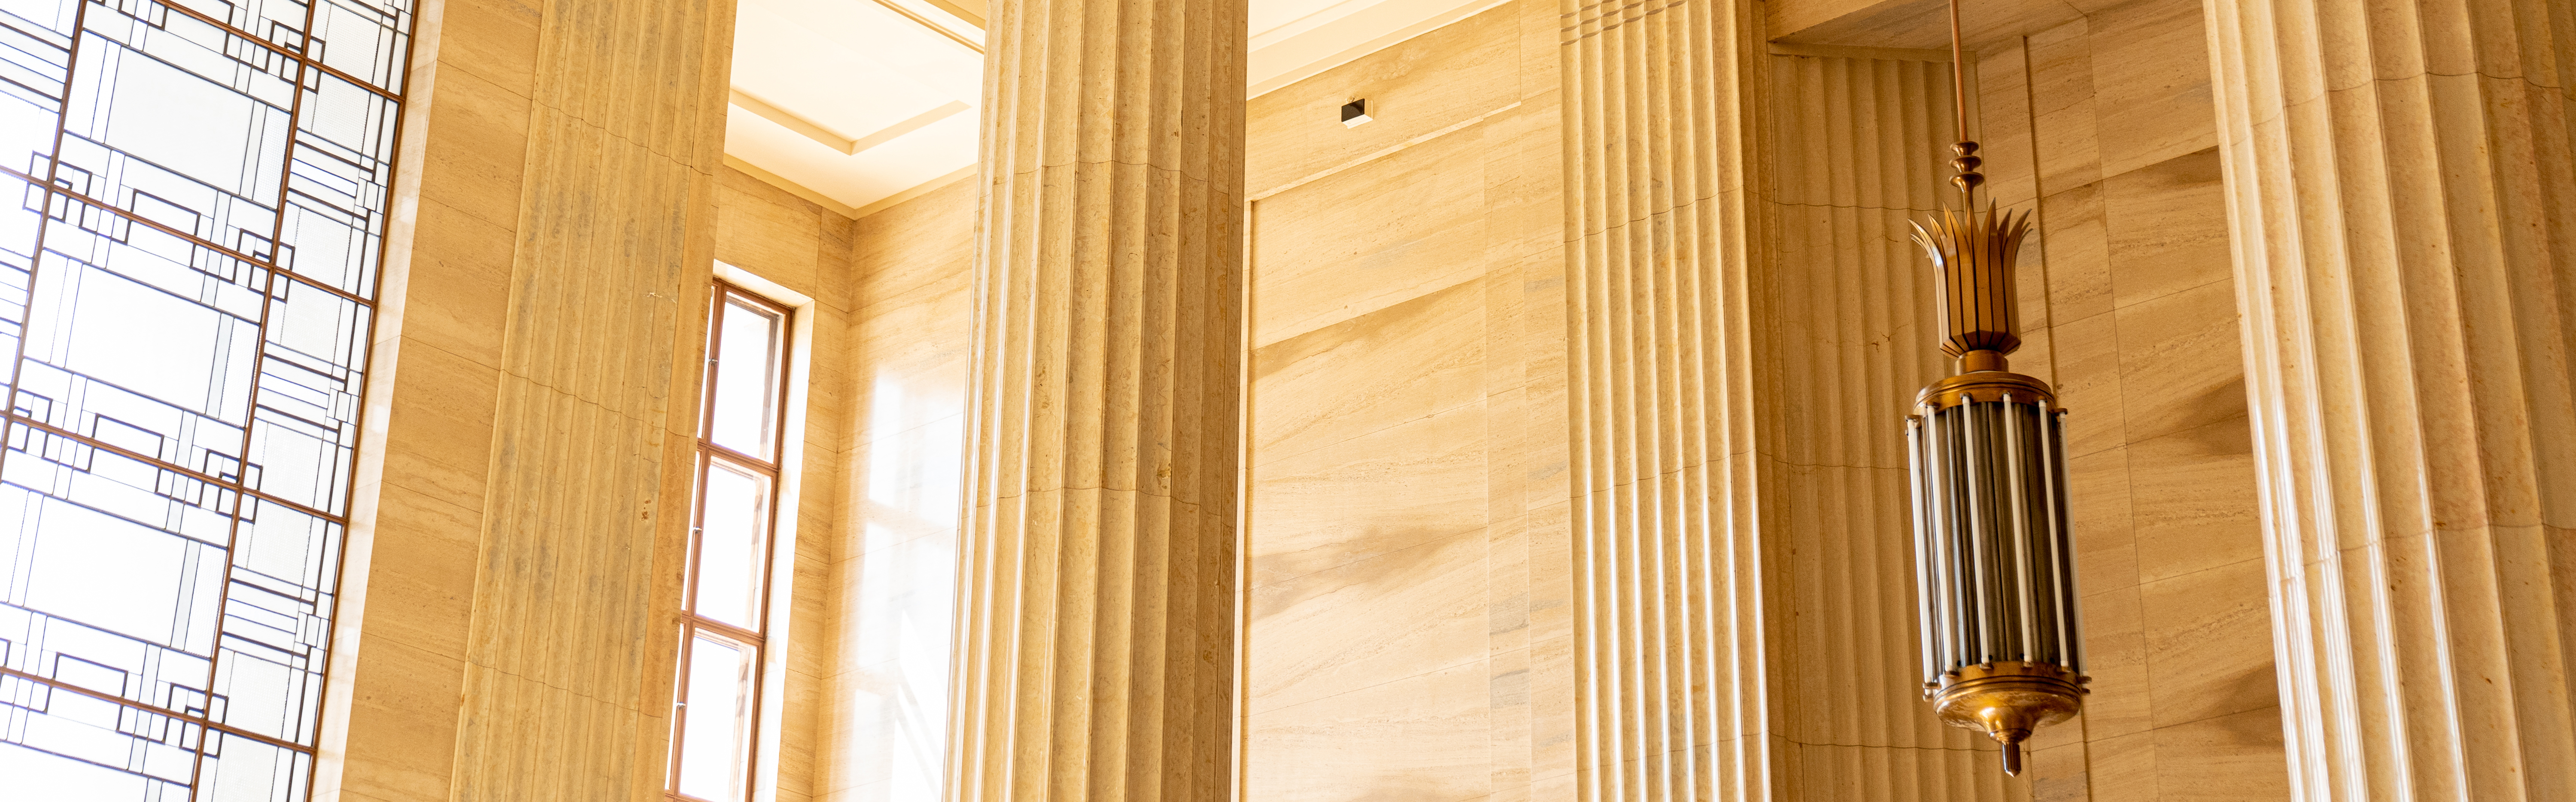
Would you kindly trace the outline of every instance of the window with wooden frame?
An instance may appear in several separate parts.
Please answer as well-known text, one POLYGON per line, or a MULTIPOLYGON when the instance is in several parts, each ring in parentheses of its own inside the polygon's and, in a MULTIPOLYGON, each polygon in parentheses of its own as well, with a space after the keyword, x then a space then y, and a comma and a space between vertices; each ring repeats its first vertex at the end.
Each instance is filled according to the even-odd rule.
POLYGON ((743 802, 750 799, 768 634, 768 599, 776 537, 786 416, 790 309, 719 280, 711 293, 690 541, 684 582, 667 797, 708 802, 743 802))

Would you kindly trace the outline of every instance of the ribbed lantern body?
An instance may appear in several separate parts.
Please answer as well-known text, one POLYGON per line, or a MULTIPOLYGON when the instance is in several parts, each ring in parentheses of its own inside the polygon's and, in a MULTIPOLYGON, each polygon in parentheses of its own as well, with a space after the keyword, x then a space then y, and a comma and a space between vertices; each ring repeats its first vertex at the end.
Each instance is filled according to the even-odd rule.
POLYGON ((2063 721, 2078 712, 2084 682, 2067 502, 2063 415, 2045 384, 2034 378, 1998 371, 1964 373, 1926 388, 1908 425, 1925 695, 1945 723, 1986 732, 2003 745, 2005 769, 2019 773, 2019 744, 2034 728, 2063 721))
POLYGON ((1964 668, 2010 662, 2055 666, 2080 675, 2080 648, 2073 625, 2076 604, 2064 482, 2063 415, 2046 394, 2005 391, 1977 401, 1971 392, 1927 401, 1907 423, 1916 518, 1916 542, 1925 685, 1928 696, 1964 668))

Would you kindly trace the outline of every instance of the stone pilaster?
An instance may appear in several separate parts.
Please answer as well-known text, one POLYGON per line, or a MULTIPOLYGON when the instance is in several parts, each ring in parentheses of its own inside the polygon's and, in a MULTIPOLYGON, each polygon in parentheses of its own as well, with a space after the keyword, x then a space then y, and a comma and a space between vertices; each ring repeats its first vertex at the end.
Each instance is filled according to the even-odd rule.
POLYGON ((1758 537, 1762 473, 1754 455, 1755 265, 1761 263, 1757 100, 1764 48, 1755 3, 1744 0, 1568 1, 1561 27, 1567 188, 1567 265, 1575 535, 1578 783, 1584 800, 1761 799, 1771 795, 1781 751, 1769 739, 1774 703, 1758 537))
POLYGON ((980 220, 958 656, 948 798, 954 800, 1212 800, 1231 794, 1241 313, 1246 4, 1241 0, 1007 0, 996 4, 988 38, 980 220))
POLYGON ((2308 799, 2558 799, 2576 786, 2576 723, 2569 669, 2576 658, 2576 403, 2571 397, 2569 353, 2576 334, 2576 158, 2571 148, 2571 81, 2576 81, 2576 12, 2556 0, 2345 2, 2330 0, 2211 0, 2207 3, 2256 457, 2260 478, 2289 764, 2296 792, 2308 799))

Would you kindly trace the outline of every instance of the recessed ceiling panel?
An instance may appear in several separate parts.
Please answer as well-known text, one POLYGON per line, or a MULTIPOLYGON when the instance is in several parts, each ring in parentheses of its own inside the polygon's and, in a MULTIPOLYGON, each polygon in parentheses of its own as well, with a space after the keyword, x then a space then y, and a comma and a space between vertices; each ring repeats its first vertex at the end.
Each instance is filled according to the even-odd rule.
POLYGON ((738 11, 726 153, 849 208, 863 207, 974 164, 977 106, 980 99, 981 55, 953 33, 923 23, 956 21, 927 5, 917 9, 870 0, 742 0, 738 11))
MULTIPOLYGON (((857 210, 970 167, 976 158, 982 75, 981 26, 990 7, 980 0, 740 0, 725 152, 805 191, 857 210)), ((1503 0, 1251 0, 1248 25, 1250 94, 1257 95, 1498 5, 1503 0)))

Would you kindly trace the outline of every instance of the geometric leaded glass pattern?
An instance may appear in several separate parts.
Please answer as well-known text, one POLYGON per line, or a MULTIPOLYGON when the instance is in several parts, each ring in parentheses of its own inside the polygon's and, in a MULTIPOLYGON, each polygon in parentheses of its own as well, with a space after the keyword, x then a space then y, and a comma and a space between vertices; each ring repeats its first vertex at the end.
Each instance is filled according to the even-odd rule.
POLYGON ((302 800, 309 796, 378 278, 413 0, 0 0, 0 353, 8 389, 0 464, 0 777, 11 798, 81 800, 302 800))

